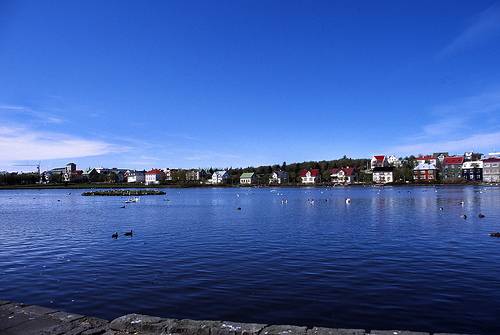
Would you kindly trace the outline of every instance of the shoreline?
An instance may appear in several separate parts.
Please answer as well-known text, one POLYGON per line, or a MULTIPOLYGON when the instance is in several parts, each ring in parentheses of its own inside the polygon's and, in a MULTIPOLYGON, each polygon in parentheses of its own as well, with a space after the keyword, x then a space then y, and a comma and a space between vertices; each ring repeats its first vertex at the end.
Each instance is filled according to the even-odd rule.
POLYGON ((372 330, 314 327, 287 325, 275 325, 255 323, 247 323, 227 321, 209 320, 174 319, 137 314, 127 314, 110 321, 94 317, 71 313, 46 307, 0 300, 0 334, 7 335, 25 335, 30 334, 61 335, 68 334, 77 335, 96 335, 100 334, 107 335, 159 335, 163 334, 178 335, 368 335, 460 335, 456 333, 425 332, 398 330, 372 330))
POLYGON ((173 189, 196 188, 239 188, 243 189, 254 188, 324 188, 377 187, 420 187, 438 186, 443 187, 462 187, 471 186, 490 187, 499 186, 499 184, 485 183, 417 183, 399 184, 358 184, 342 185, 320 184, 298 184, 276 185, 242 185, 238 184, 230 185, 223 185, 195 184, 191 185, 187 184, 146 185, 134 184, 83 184, 69 184, 65 185, 61 184, 53 185, 0 185, 0 190, 23 190, 68 189, 68 190, 89 189, 97 190, 104 189, 173 189))

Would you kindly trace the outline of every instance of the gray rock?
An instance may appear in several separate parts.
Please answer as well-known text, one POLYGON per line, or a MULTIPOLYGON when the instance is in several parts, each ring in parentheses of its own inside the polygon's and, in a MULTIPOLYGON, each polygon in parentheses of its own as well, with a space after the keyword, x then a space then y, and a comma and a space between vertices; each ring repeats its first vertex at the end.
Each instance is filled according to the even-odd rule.
POLYGON ((174 323, 167 331, 172 334, 200 335, 209 335, 216 332, 220 330, 222 323, 223 322, 217 321, 195 320, 183 319, 174 323))
POLYGON ((261 333, 263 335, 306 335, 307 328, 305 327, 286 325, 272 325, 263 329, 261 333))
POLYGON ((211 335, 257 335, 261 330, 267 326, 266 324, 245 323, 241 323, 228 321, 223 321, 218 329, 214 329, 211 335))
POLYGON ((349 329, 333 328, 329 328, 315 327, 307 330, 307 335, 364 335, 368 332, 362 329, 349 329))
POLYGON ((15 334, 24 335, 33 335, 42 333, 46 330, 51 328, 55 326, 58 322, 50 318, 45 317, 41 317, 31 318, 27 315, 28 319, 24 322, 20 323, 3 331, 2 330, 2 334, 7 335, 15 334))
POLYGON ((84 318, 84 316, 82 315, 72 313, 68 313, 60 311, 52 313, 51 312, 50 317, 51 317, 62 322, 71 322, 80 319, 84 318))
POLYGON ((38 316, 44 315, 57 312, 57 310, 45 307, 33 305, 31 305, 29 306, 23 307, 21 310, 23 313, 31 315, 38 316))
POLYGON ((114 320, 110 323, 110 329, 112 330, 126 332, 139 332, 156 333, 160 333, 164 331, 169 331, 176 324, 178 320, 172 319, 167 319, 138 314, 129 314, 118 318, 114 320))

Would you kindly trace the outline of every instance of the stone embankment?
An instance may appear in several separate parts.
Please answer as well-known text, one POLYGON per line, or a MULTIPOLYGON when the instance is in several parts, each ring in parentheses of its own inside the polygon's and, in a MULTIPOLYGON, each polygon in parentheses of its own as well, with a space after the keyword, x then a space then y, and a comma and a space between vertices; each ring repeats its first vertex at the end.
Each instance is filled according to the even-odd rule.
POLYGON ((120 317, 110 322, 102 319, 75 314, 44 307, 0 300, 0 335, 111 335, 222 335, 364 335, 368 334, 375 335, 430 335, 429 333, 408 331, 390 330, 339 329, 329 328, 307 327, 284 325, 273 325, 249 323, 243 323, 224 321, 202 321, 183 319, 171 319, 135 314, 131 314, 120 317))

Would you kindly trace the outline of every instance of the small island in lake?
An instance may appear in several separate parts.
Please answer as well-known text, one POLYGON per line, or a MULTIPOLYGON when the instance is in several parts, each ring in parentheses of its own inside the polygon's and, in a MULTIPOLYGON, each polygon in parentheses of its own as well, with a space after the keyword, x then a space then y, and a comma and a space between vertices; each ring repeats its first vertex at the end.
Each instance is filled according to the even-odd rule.
POLYGON ((134 196, 157 195, 163 195, 167 194, 163 191, 155 190, 141 189, 143 190, 105 190, 95 191, 83 192, 82 195, 85 196, 134 196))

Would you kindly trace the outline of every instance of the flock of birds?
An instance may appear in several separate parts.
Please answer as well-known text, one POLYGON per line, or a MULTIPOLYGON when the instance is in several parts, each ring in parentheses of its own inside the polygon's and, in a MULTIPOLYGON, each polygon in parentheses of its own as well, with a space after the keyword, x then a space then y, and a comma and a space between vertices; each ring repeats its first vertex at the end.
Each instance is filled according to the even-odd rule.
MULTIPOLYGON (((124 232, 122 236, 133 237, 133 231, 131 230, 130 231, 124 232)), ((491 238, 492 237, 500 238, 500 232, 494 232, 490 233, 491 238)), ((346 205, 352 204, 352 199, 348 197, 344 199, 346 205)), ((307 202, 311 205, 315 205, 315 199, 307 199, 307 202)), ((119 236, 118 232, 114 232, 112 235, 112 239, 117 239, 119 236)), ((288 204, 288 199, 282 199, 281 202, 282 205, 288 204)), ((479 213, 477 217, 481 219, 486 217, 483 213, 479 213)), ((469 217, 465 214, 462 214, 460 217, 465 220, 469 217)), ((464 200, 457 203, 463 207, 465 204, 464 200)), ((444 211, 444 207, 439 207, 439 211, 444 211)), ((281 196, 285 195, 282 193, 276 193, 276 195, 281 196)), ((241 211, 242 209, 240 206, 235 209, 241 211)), ((240 198, 240 195, 236 193, 236 197, 240 198)), ((124 204, 121 208, 127 208, 124 204)), ((380 194, 380 190, 379 190, 377 194, 380 194)), ((329 201, 325 198, 325 202, 329 201)), ((168 198, 166 201, 170 201, 168 198)), ((484 192, 479 192, 482 193, 484 192)))

